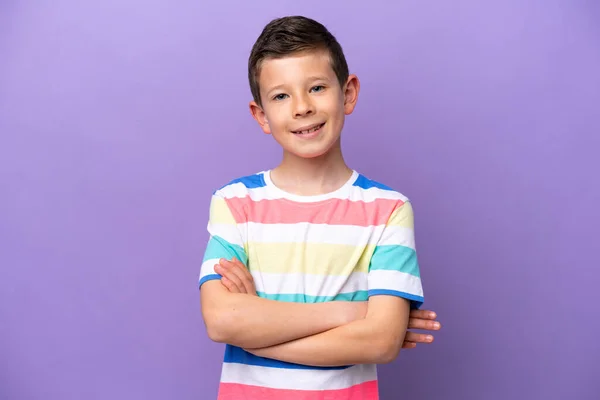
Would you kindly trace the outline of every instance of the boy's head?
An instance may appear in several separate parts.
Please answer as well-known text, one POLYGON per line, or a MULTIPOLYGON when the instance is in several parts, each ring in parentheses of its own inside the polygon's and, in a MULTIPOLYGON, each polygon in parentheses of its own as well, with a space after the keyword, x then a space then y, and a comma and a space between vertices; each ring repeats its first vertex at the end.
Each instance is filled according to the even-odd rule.
POLYGON ((268 59, 282 58, 303 52, 322 50, 329 53, 331 66, 338 80, 340 87, 344 86, 349 75, 349 69, 341 46, 336 39, 327 29, 324 25, 312 19, 301 16, 290 16, 276 19, 267 24, 253 46, 248 63, 248 76, 253 99, 258 105, 262 105, 260 93, 259 75, 262 62, 268 59))
POLYGON ((355 75, 350 75, 345 57, 341 47, 334 36, 320 22, 301 16, 290 16, 276 19, 267 24, 253 46, 248 63, 248 76, 253 99, 250 105, 252 114, 265 133, 272 134, 285 150, 302 157, 316 157, 330 150, 339 140, 345 116, 353 111, 360 86, 355 75))

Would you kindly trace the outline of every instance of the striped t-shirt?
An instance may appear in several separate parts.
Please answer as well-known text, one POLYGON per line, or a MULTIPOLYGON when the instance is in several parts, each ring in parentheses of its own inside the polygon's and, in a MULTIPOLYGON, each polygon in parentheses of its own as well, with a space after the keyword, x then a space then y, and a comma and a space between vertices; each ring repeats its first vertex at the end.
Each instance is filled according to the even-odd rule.
MULTIPOLYGON (((323 195, 301 196, 288 193, 274 186, 268 170, 253 175, 234 180, 214 193, 211 200, 208 228, 210 236, 200 271, 199 286, 209 280, 222 278, 213 270, 219 259, 236 257, 247 265, 253 277, 257 293, 260 297, 288 302, 312 303, 337 300, 366 301, 372 295, 392 295, 409 299, 414 309, 423 303, 423 293, 415 250, 412 205, 405 196, 354 171, 350 179, 339 190, 323 195)), ((376 365, 366 364, 338 367, 317 367, 294 364, 255 356, 236 346, 226 345, 218 399, 223 400, 323 400, 373 400, 379 398, 376 365)))

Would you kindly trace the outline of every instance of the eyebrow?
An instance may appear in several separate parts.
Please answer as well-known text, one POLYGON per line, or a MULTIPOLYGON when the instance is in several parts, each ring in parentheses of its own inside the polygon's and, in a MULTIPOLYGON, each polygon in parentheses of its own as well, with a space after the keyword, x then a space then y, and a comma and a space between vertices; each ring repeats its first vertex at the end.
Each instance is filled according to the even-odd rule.
POLYGON ((266 93, 267 95, 271 95, 272 93, 273 92, 278 90, 284 87, 286 85, 282 84, 281 84, 268 89, 266 93))
POLYGON ((320 76, 311 76, 307 79, 310 81, 319 81, 317 80, 329 81, 330 79, 330 78, 326 76, 322 76, 318 75, 320 76))

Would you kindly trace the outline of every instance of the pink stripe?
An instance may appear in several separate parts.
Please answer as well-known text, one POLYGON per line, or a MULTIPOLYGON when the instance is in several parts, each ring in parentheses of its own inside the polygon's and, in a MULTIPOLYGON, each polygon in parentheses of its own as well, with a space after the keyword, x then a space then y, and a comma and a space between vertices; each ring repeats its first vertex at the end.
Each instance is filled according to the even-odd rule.
POLYGON ((402 200, 384 199, 378 199, 372 202, 352 201, 345 199, 333 199, 318 203, 295 203, 282 199, 254 201, 249 197, 242 198, 231 198, 226 200, 232 212, 237 223, 253 222, 258 223, 295 223, 306 222, 316 224, 345 225, 364 226, 385 224, 395 208, 403 204, 402 200))
POLYGON ((221 383, 219 391, 218 400, 379 400, 377 381, 369 381, 346 389, 330 390, 300 390, 276 389, 254 386, 230 383, 221 383))

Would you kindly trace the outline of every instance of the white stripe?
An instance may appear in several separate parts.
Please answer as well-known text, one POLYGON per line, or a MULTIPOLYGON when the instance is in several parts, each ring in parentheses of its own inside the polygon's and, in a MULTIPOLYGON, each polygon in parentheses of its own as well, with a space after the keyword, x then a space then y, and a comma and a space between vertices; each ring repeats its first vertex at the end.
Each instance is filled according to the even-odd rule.
POLYGON ((415 250, 415 238, 413 229, 407 227, 397 226, 389 226, 384 230, 380 239, 376 244, 380 246, 387 245, 401 245, 415 250))
POLYGON ((214 266, 219 263, 219 259, 209 259, 202 263, 200 270, 200 274, 199 279, 200 280, 206 276, 209 275, 213 274, 217 274, 214 270, 214 266))
POLYGON ((280 274, 259 272, 253 272, 252 274, 257 291, 269 294, 304 294, 310 296, 334 296, 338 294, 355 292, 361 290, 368 290, 368 273, 354 272, 348 276, 317 275, 297 273, 280 274))
MULTIPOLYGON (((283 198, 283 195, 276 191, 269 190, 268 186, 248 189, 243 183, 238 182, 227 186, 218 191, 226 198, 244 198, 248 196, 254 201, 269 200, 273 200, 283 198)), ((396 191, 385 190, 374 187, 366 189, 354 186, 348 195, 345 191, 341 192, 344 200, 370 202, 379 199, 383 199, 407 201, 407 197, 396 191)), ((338 195, 330 198, 341 198, 338 195)))
POLYGON ((390 270, 373 270, 369 272, 368 281, 369 290, 379 289, 380 290, 390 290, 406 292, 414 295, 423 296, 423 291, 421 281, 419 277, 407 273, 390 270))
POLYGON ((224 224, 208 223, 208 232, 213 236, 218 236, 224 239, 230 243, 237 245, 243 248, 246 241, 246 230, 244 224, 224 224))
POLYGON ((355 246, 376 245, 401 245, 415 249, 414 233, 412 229, 400 226, 388 226, 382 225, 365 227, 350 225, 337 225, 302 223, 290 224, 266 224, 251 222, 240 224, 238 232, 244 240, 261 243, 303 243, 334 244, 355 246))
POLYGON ((277 389, 302 390, 327 390, 344 389, 359 384, 377 379, 376 365, 370 364, 360 364, 341 370, 290 369, 282 368, 274 368, 234 363, 224 363, 222 369, 221 382, 249 385, 277 389))

